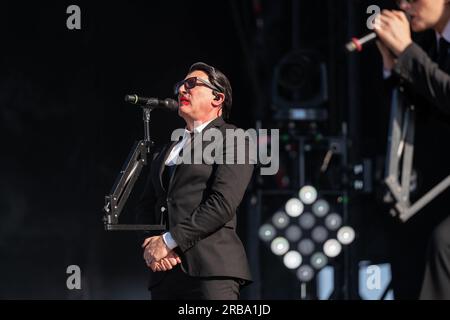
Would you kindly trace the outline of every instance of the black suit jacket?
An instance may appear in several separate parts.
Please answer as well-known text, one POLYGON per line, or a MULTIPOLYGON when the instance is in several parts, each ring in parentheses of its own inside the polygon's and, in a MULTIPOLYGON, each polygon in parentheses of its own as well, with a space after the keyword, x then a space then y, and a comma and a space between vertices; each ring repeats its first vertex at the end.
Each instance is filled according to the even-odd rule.
POLYGON ((447 56, 446 63, 440 68, 429 56, 436 56, 436 40, 433 34, 428 33, 427 36, 422 38, 423 46, 427 46, 426 51, 417 44, 413 43, 405 49, 405 51, 398 57, 398 61, 393 71, 404 81, 418 94, 427 100, 434 107, 445 113, 450 114, 450 55, 447 56))
MULTIPOLYGON (((163 147, 161 151, 154 154, 149 176, 145 190, 138 206, 139 222, 144 223, 158 223, 161 215, 161 211, 163 207, 167 209, 169 230, 179 246, 175 249, 182 259, 182 270, 192 276, 201 277, 231 277, 250 281, 251 279, 247 258, 242 244, 236 233, 236 212, 252 176, 254 165, 246 161, 246 164, 205 164, 181 164, 176 167, 167 189, 163 186, 163 174, 166 159, 177 142, 171 142, 163 147)), ((226 123, 219 117, 207 125, 201 134, 205 134, 209 129, 216 128, 225 136, 225 129, 235 129, 235 126, 226 123)), ((151 285, 162 276, 164 272, 152 273, 151 285)), ((225 154, 231 151, 225 140, 220 142, 225 154)), ((203 149, 210 144, 203 142, 203 149)), ((236 145, 234 154, 236 156, 236 145)))

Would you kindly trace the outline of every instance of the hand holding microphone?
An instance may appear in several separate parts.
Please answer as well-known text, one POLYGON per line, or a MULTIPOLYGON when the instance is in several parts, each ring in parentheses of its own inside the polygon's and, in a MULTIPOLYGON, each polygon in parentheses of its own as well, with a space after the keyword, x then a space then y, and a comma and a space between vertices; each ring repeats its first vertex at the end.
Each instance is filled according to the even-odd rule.
POLYGON ((379 41, 376 33, 373 32, 361 38, 352 38, 352 40, 346 44, 346 48, 348 52, 352 52, 357 51, 359 52, 363 50, 363 45, 376 41, 377 46, 382 56, 383 60, 383 66, 384 70, 391 71, 394 66, 396 62, 396 58, 393 54, 383 43, 379 41))
POLYGON ((378 38, 386 47, 388 49, 397 57, 412 43, 411 33, 409 20, 407 16, 404 12, 395 10, 391 11, 387 10, 383 10, 378 18, 379 20, 379 25, 375 25, 375 33, 377 34, 378 38))
POLYGON ((397 57, 412 43, 409 21, 408 17, 404 12, 395 10, 391 11, 387 10, 383 10, 378 16, 374 25, 374 31, 361 38, 353 38, 346 46, 347 51, 351 52, 356 51, 362 51, 363 46, 375 40, 379 41, 390 51, 397 57))

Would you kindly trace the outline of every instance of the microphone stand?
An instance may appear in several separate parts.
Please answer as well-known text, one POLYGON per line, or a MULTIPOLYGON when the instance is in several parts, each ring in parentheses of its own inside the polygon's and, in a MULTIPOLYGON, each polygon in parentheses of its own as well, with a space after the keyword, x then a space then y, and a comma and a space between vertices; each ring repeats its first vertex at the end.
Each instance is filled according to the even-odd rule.
POLYGON ((393 91, 388 138, 388 151, 386 155, 386 171, 384 181, 389 191, 385 196, 384 202, 388 203, 392 206, 391 215, 396 216, 404 223, 450 186, 450 174, 421 197, 412 204, 410 200, 411 177, 414 148, 415 120, 415 110, 414 106, 408 104, 403 98, 404 87, 403 86, 393 91))
POLYGON ((115 182, 109 195, 105 196, 105 205, 103 209, 104 214, 103 219, 106 231, 116 231, 120 230, 131 231, 151 231, 152 233, 159 234, 167 229, 164 223, 163 216, 161 216, 160 224, 152 225, 128 224, 119 224, 119 217, 128 198, 144 166, 147 165, 148 157, 153 146, 150 136, 150 115, 154 107, 142 106, 143 112, 144 130, 145 138, 135 143, 115 182))

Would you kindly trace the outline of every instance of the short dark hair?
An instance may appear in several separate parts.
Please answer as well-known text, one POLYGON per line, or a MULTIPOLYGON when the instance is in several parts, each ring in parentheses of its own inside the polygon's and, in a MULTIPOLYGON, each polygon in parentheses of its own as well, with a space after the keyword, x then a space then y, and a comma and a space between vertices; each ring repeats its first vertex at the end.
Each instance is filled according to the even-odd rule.
MULTIPOLYGON (((194 71, 202 71, 206 73, 208 77, 209 82, 215 86, 219 89, 219 93, 223 93, 225 97, 222 107, 222 116, 224 119, 228 119, 231 111, 232 103, 232 89, 229 81, 227 77, 219 70, 205 63, 201 62, 197 62, 190 66, 188 74, 194 71)), ((218 92, 212 91, 216 93, 218 92)))

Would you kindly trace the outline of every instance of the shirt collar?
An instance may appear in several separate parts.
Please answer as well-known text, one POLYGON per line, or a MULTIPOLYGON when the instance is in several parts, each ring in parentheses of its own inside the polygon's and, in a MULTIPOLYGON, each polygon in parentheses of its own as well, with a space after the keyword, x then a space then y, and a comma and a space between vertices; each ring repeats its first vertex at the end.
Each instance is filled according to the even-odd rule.
MULTIPOLYGON (((215 117, 214 119, 212 119, 208 121, 201 124, 194 128, 194 132, 196 133, 200 133, 206 128, 208 124, 212 122, 212 121, 216 119, 215 117)), ((189 134, 192 132, 190 131, 189 130, 185 128, 185 134, 189 134)))
POLYGON ((440 38, 443 37, 446 41, 450 43, 450 20, 449 20, 446 25, 442 33, 442 34, 437 33, 439 32, 435 32, 437 41, 439 43, 440 38))

